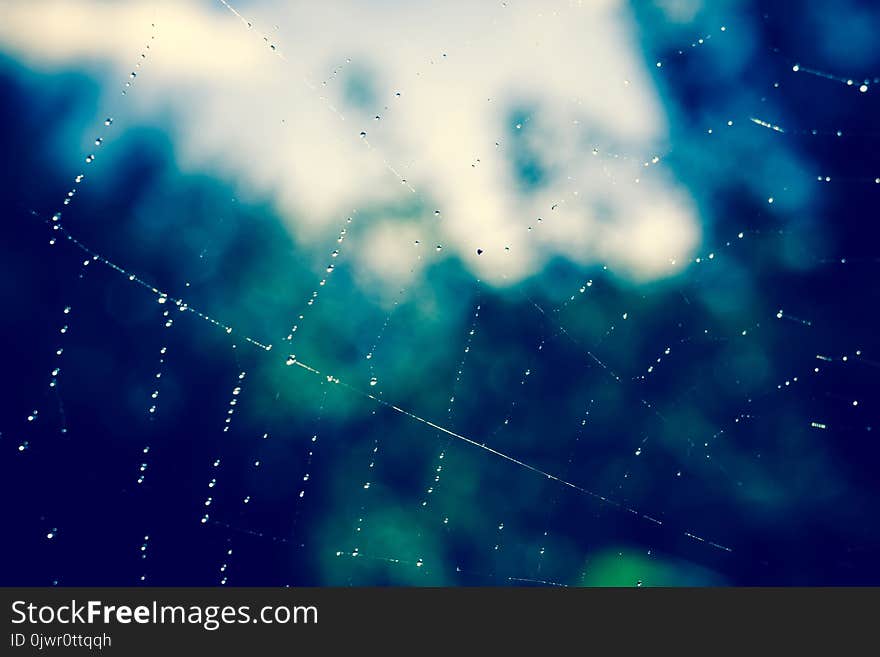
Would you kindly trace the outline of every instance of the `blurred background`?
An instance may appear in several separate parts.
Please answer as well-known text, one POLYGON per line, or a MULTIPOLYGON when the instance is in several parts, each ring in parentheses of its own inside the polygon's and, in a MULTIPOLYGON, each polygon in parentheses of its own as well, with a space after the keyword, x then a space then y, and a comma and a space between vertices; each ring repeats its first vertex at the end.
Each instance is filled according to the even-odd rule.
POLYGON ((4 373, 0 399, 0 486, 6 538, 0 545, 0 582, 7 585, 760 585, 876 584, 880 581, 876 425, 880 340, 877 329, 880 53, 873 47, 880 11, 870 2, 810 3, 597 0, 581 2, 295 2, 2 0, 0 31, 0 138, 7 162, 0 184, 4 373))

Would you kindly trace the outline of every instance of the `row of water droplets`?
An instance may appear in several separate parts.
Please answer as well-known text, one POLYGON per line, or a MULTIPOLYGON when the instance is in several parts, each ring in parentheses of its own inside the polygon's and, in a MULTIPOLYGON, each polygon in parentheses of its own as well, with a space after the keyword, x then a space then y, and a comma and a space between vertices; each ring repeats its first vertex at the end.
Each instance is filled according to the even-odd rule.
MULTIPOLYGON (((74 311, 72 305, 68 304, 61 309, 62 321, 57 331, 61 337, 56 344, 54 355, 55 361, 50 372, 48 386, 57 405, 59 425, 59 433, 63 436, 68 433, 67 419, 61 392, 62 361, 74 311)), ((61 202, 61 208, 54 212, 49 222, 54 233, 47 242, 51 248, 58 243, 56 234, 65 232, 61 222, 62 214, 74 201, 78 190, 86 177, 84 171, 74 175, 72 185, 65 194, 61 202)), ((150 36, 121 90, 121 95, 125 95, 132 86, 138 72, 146 61, 152 44, 156 37, 156 24, 152 23, 150 36)), ((97 260, 90 255, 80 262, 75 290, 80 290, 91 263, 97 260)), ((93 144, 95 148, 101 147, 109 130, 114 122, 113 116, 109 116, 103 120, 102 129, 94 139, 93 144)), ((28 423, 35 423, 40 415, 40 408, 33 408, 28 414, 26 419, 28 423)), ((53 526, 46 533, 46 540, 55 541, 59 534, 59 527, 53 526)), ((25 454, 31 446, 30 440, 24 439, 18 444, 17 452, 25 454)), ((96 155, 91 152, 83 157, 84 164, 89 165, 95 161, 96 155)), ((147 535, 141 551, 145 559, 147 535)), ((61 579, 55 578, 52 583, 56 586, 61 579)), ((146 468, 145 462, 140 468, 142 473, 146 468)))

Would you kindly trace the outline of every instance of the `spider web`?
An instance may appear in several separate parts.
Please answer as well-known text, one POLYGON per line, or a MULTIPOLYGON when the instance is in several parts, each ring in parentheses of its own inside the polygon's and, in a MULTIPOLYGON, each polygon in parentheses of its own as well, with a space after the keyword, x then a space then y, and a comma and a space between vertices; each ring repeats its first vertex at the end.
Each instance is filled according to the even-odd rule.
MULTIPOLYGON (((607 162, 631 161, 641 178, 661 161, 687 169, 722 157, 731 140, 787 140, 814 159, 814 177, 783 169, 760 204, 742 199, 733 188, 715 205, 726 210, 680 276, 649 285, 627 285, 608 266, 584 267, 553 261, 541 276, 501 288, 482 281, 447 259, 429 226, 443 217, 414 181, 324 95, 323 84, 299 73, 288 47, 231 3, 220 0, 248 38, 254 38, 340 122, 340 136, 360 140, 417 201, 427 227, 408 255, 410 271, 424 271, 384 296, 360 284, 348 261, 373 217, 370 210, 351 208, 321 249, 294 243, 267 211, 242 204, 209 181, 186 180, 177 199, 200 238, 197 254, 159 213, 133 210, 124 193, 108 198, 84 197, 91 177, 115 175, 98 165, 125 120, 127 96, 149 82, 150 52, 161 47, 162 21, 157 17, 120 88, 117 108, 108 109, 72 182, 49 213, 12 198, 17 213, 9 272, 34 284, 31 291, 9 289, 8 345, 25 356, 12 358, 4 391, 3 460, 11 495, 27 498, 8 514, 23 534, 6 579, 59 584, 529 584, 566 586, 594 582, 593 574, 615 562, 633 564, 616 583, 816 582, 871 578, 874 572, 851 575, 848 564, 873 553, 877 532, 863 523, 873 506, 870 474, 857 456, 870 442, 877 363, 869 278, 878 259, 857 238, 809 239, 817 224, 785 214, 790 189, 818 184, 826 216, 873 206, 880 186, 871 156, 855 154, 877 142, 868 114, 876 78, 849 77, 807 66, 773 47, 766 69, 747 82, 755 92, 745 108, 711 110, 685 130, 701 134, 696 158, 686 142, 661 157, 594 150, 607 162), (775 108, 826 93, 835 124, 813 127, 807 114, 782 114, 775 108), (133 217, 134 226, 87 223, 97 211, 133 217), (168 225, 157 243, 144 245, 141 222, 168 225), (841 565, 824 576, 813 559, 841 565), (810 558, 810 544, 825 552, 810 558)), ((659 75, 686 86, 703 51, 735 30, 721 23, 654 61, 659 75)), ((152 132, 136 137, 147 156, 131 173, 153 179, 165 155, 152 132)), ((521 227, 532 237, 553 220, 548 215, 521 227)), ((530 125, 528 112, 512 128, 530 125)))

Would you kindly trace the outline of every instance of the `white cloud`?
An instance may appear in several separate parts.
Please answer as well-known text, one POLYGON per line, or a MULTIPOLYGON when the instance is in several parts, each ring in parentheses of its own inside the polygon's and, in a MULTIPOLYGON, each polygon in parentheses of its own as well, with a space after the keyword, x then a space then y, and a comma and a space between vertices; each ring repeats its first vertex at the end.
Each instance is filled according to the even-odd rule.
POLYGON ((266 0, 238 8, 255 23, 251 30, 218 2, 135 0, 128 2, 31 0, 6 4, 0 28, 0 48, 41 70, 76 69, 100 75, 109 96, 116 93, 157 23, 156 38, 125 107, 140 121, 159 122, 175 116, 169 130, 181 168, 214 174, 234 182, 243 195, 270 195, 299 239, 316 239, 339 227, 353 208, 413 203, 415 194, 427 207, 424 213, 401 221, 397 240, 386 222, 377 222, 374 235, 352 249, 363 266, 398 284, 410 271, 414 256, 400 245, 436 241, 445 247, 433 257, 456 255, 482 279, 501 284, 533 274, 550 258, 562 255, 581 264, 601 263, 638 280, 673 274, 672 257, 682 266, 699 241, 699 224, 693 202, 661 162, 643 166, 665 143, 668 133, 662 105, 638 52, 630 17, 619 0, 566 3, 388 2, 281 3, 266 0), (550 174, 535 191, 522 191, 512 170, 512 153, 519 140, 550 174), (520 138, 511 124, 511 109, 517 105, 531 109, 520 138), (355 79, 367 82, 357 103, 346 90, 355 79))

